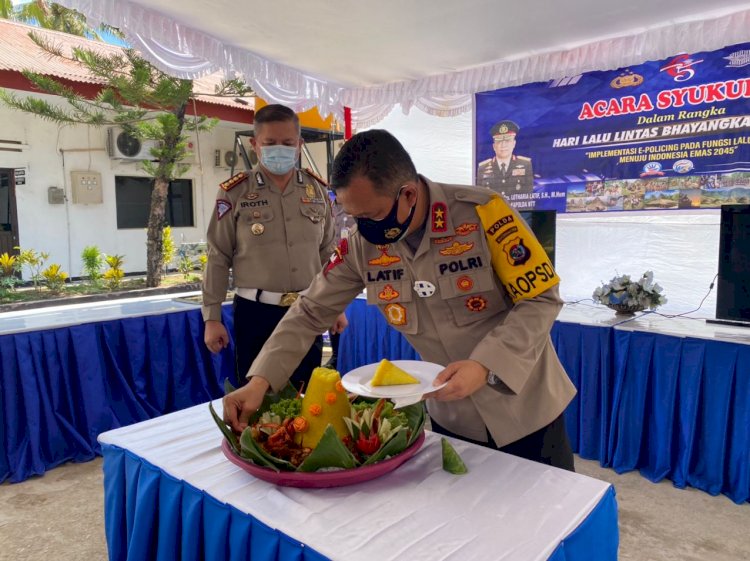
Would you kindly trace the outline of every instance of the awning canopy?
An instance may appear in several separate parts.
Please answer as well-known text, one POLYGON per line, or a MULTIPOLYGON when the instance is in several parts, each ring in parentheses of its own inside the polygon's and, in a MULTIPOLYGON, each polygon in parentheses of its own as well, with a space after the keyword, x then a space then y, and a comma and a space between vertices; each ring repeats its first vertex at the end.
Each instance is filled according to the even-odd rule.
POLYGON ((340 119, 345 105, 352 108, 355 125, 366 126, 381 119, 398 103, 407 111, 414 105, 435 115, 454 115, 471 109, 474 92, 576 75, 586 71, 614 69, 685 52, 711 50, 750 40, 750 3, 727 0, 713 0, 708 11, 706 0, 578 0, 574 2, 471 0, 381 0, 377 2, 316 0, 276 0, 272 2, 216 0, 58 0, 61 4, 82 11, 92 24, 107 23, 122 30, 131 44, 162 69, 184 78, 196 78, 219 70, 243 77, 264 99, 284 103, 299 111, 317 107, 322 115, 333 113, 340 119))

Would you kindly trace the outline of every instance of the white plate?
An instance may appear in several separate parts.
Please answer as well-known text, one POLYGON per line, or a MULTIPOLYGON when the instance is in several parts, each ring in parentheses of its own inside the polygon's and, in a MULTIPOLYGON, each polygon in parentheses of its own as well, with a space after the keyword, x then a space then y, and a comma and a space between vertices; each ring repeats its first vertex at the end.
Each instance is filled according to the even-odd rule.
POLYGON ((394 385, 373 387, 369 383, 373 376, 379 363, 374 363, 362 366, 349 372, 342 377, 342 384, 347 391, 366 397, 379 398, 399 398, 415 396, 420 396, 443 387, 447 384, 433 387, 432 383, 437 376, 444 368, 440 365, 428 362, 408 360, 396 360, 391 362, 419 380, 419 384, 394 385))

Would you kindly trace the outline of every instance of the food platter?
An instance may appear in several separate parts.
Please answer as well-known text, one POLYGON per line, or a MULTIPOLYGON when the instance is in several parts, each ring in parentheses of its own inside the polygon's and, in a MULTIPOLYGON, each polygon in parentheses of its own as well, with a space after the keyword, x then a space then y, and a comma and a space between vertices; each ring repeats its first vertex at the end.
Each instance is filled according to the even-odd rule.
POLYGON ((223 439, 221 447, 224 454, 230 461, 258 479, 281 486, 304 488, 326 488, 343 486, 360 483, 371 480, 391 472, 415 455, 424 443, 426 433, 422 432, 413 444, 400 453, 390 458, 373 464, 350 469, 342 469, 333 471, 303 472, 276 471, 256 464, 237 455, 227 440, 223 439))

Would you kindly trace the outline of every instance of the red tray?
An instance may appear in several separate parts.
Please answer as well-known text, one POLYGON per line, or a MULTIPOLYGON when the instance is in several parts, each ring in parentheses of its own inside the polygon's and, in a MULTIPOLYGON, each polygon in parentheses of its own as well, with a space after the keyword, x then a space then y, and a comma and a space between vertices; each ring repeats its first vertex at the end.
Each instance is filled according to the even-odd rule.
POLYGON ((425 433, 423 432, 413 444, 401 453, 386 460, 371 465, 350 469, 327 472, 278 472, 255 464, 236 455, 226 439, 222 439, 222 451, 229 460, 252 475, 260 479, 277 485, 302 488, 323 488, 344 486, 368 481, 389 473, 414 456, 424 443, 425 433))

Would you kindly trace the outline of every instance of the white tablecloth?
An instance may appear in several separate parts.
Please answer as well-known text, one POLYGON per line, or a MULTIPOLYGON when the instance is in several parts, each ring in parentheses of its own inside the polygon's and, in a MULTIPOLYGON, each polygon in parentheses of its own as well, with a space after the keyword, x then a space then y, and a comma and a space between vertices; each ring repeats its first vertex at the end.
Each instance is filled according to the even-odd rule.
MULTIPOLYGON (((350 561, 396 561, 477 560, 500 559, 518 561, 547 559, 560 542, 584 520, 609 488, 609 484, 585 476, 552 468, 457 440, 451 441, 469 468, 469 473, 460 477, 441 470, 440 436, 428 432, 424 446, 415 457, 389 475, 366 483, 340 488, 312 490, 279 487, 256 479, 228 461, 220 450, 222 436, 210 417, 206 403, 182 411, 101 434, 100 443, 124 448, 169 474, 246 513, 332 558, 350 561)), ((214 405, 221 412, 219 400, 214 405)))

